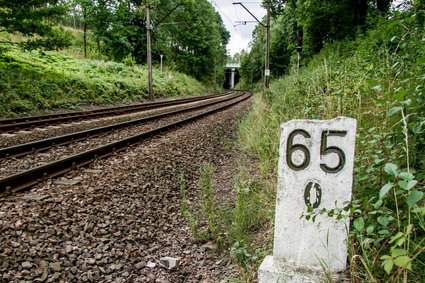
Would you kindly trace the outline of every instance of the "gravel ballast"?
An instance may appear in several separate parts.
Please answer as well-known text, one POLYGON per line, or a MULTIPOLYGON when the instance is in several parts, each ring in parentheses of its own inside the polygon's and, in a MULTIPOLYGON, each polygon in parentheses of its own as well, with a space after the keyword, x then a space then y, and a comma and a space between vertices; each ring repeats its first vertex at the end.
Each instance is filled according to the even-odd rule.
POLYGON ((227 194, 232 195, 232 188, 229 179, 237 174, 236 155, 228 145, 237 135, 237 117, 248 110, 249 100, 227 109, 150 139, 106 159, 96 161, 89 166, 72 171, 57 179, 47 180, 26 192, 0 197, 0 282, 208 282, 226 282, 227 277, 237 277, 236 268, 209 248, 213 244, 199 242, 192 237, 188 225, 181 215, 180 175, 184 173, 187 196, 192 203, 198 199, 197 183, 200 171, 205 164, 212 165, 216 176, 226 176, 225 188, 219 186, 218 190, 223 198, 227 194), (171 258, 179 261, 175 268, 168 268, 161 264, 160 258, 171 258))
MULTIPOLYGON (((174 122, 192 117, 207 111, 212 110, 229 104, 232 102, 221 102, 221 103, 203 108, 172 115, 146 122, 141 123, 136 125, 115 130, 110 132, 106 132, 97 136, 79 140, 63 146, 55 146, 46 151, 32 153, 19 158, 7 158, 0 161, 0 178, 1 178, 48 163, 53 162, 62 158, 82 152, 122 139, 147 131, 170 124, 174 122)), ((236 100, 240 100, 243 98, 239 98, 236 100)))
POLYGON ((4 134, 0 133, 0 148, 26 143, 60 135, 62 135, 108 125, 115 123, 125 122, 163 113, 183 109, 188 106, 203 105, 210 102, 221 100, 223 98, 211 98, 203 101, 191 102, 178 105, 170 106, 149 110, 144 110, 137 112, 124 114, 116 116, 110 116, 101 118, 97 118, 74 122, 53 125, 45 127, 40 127, 30 130, 24 130, 16 132, 4 134))

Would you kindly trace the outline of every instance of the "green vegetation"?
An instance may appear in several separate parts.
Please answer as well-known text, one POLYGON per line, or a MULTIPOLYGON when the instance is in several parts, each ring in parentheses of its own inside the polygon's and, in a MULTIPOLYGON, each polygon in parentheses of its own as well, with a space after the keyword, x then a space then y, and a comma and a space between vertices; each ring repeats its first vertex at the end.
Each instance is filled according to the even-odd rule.
POLYGON ((19 2, 6 0, 0 2, 0 31, 5 31, 11 33, 16 32, 29 37, 19 45, 29 49, 40 48, 47 50, 61 49, 68 47, 80 50, 84 57, 97 58, 119 62, 131 60, 141 65, 146 64, 147 35, 146 24, 147 7, 150 7, 151 15, 152 43, 152 57, 154 64, 159 63, 161 53, 169 66, 179 72, 190 75, 203 82, 211 85, 214 77, 220 78, 218 84, 222 82, 222 72, 221 67, 226 59, 226 45, 230 37, 229 33, 225 28, 219 15, 208 0, 125 0, 121 1, 107 0, 49 0, 45 1, 37 0, 19 2), (56 28, 58 24, 80 30, 78 41, 76 46, 71 34, 61 28, 56 28))
MULTIPOLYGON (((255 280, 258 266, 264 256, 271 253, 280 123, 294 119, 330 119, 340 115, 358 119, 353 201, 346 208, 351 219, 349 247, 350 276, 353 282, 419 282, 425 277, 425 213, 424 198, 425 176, 425 104, 424 100, 425 58, 424 37, 425 5, 423 0, 406 0, 395 10, 391 11, 392 0, 289 0, 264 0, 263 4, 272 8, 271 72, 275 79, 268 90, 263 91, 254 98, 253 110, 240 125, 240 147, 258 159, 260 178, 254 180, 245 172, 241 173, 235 186, 236 198, 234 205, 219 204, 214 200, 213 168, 207 166, 201 171, 199 204, 193 205, 187 201, 184 176, 181 176, 182 214, 187 220, 195 237, 203 241, 215 239, 219 250, 230 250, 229 256, 241 267, 244 281, 255 280), (299 34, 303 34, 303 46, 299 65, 296 42, 299 34)), ((167 69, 164 76, 154 69, 154 88, 156 93, 165 96, 203 93, 205 88, 188 74, 211 86, 221 82, 222 70, 229 36, 220 17, 208 0, 101 0, 95 1, 83 0, 43 1, 36 0, 18 4, 13 1, 0 1, 0 32, 7 32, 0 46, 0 116, 11 116, 57 108, 72 108, 80 104, 128 102, 143 99, 147 93, 146 68, 146 6, 150 6, 152 13, 153 61, 157 66, 163 53, 167 69), (68 48, 62 53, 50 51, 64 48, 68 48)), ((260 25, 255 31, 251 52, 235 55, 232 60, 241 61, 242 87, 258 87, 264 71, 265 30, 260 25)), ((340 211, 321 211, 335 216, 340 211)))
MULTIPOLYGON (((81 104, 120 103, 141 100, 147 97, 147 72, 144 66, 129 66, 123 63, 108 62, 84 59, 79 59, 75 57, 66 56, 54 51, 42 51, 38 50, 24 51, 10 44, 1 44, 3 53, 0 53, 0 116, 22 115, 37 111, 59 108, 71 108, 81 104)), ((160 97, 186 95, 197 95, 205 93, 205 89, 198 81, 183 74, 168 71, 162 77, 158 69, 154 69, 154 88, 156 95, 160 97)))
MULTIPOLYGON (((152 30, 152 59, 154 64, 159 64, 161 54, 163 54, 165 63, 175 70, 192 76, 204 83, 213 85, 214 72, 219 79, 218 85, 222 82, 222 66, 226 58, 226 45, 230 36, 223 24, 221 18, 208 0, 125 0, 121 1, 107 0, 65 0, 59 1, 47 1, 53 7, 66 9, 64 15, 56 19, 55 23, 80 30, 77 47, 85 57, 98 58, 120 62, 131 59, 136 63, 142 65, 146 64, 147 35, 146 24, 147 5, 150 7, 152 30)), ((8 9, 13 9, 13 4, 7 4, 8 9)))
MULTIPOLYGON (((366 31, 380 24, 381 20, 390 15, 390 7, 393 0, 377 0, 373 1, 363 0, 331 0, 327 1, 317 0, 263 0, 263 5, 271 7, 272 15, 271 23, 270 64, 271 76, 276 78, 290 73, 292 67, 297 65, 298 58, 296 50, 298 36, 302 36, 302 43, 301 66, 305 66, 323 47, 333 42, 343 40, 352 40, 366 31)), ((244 83, 248 86, 253 82, 261 81, 264 71, 264 60, 266 31, 264 27, 258 25, 254 31, 254 38, 251 51, 242 56, 240 72, 244 83)), ((404 0, 398 9, 406 9, 411 8, 412 12, 417 13, 419 25, 423 25, 423 0, 404 0)))
POLYGON ((45 1, 43 0, 21 1, 17 5, 16 1, 10 0, 2 0, 0 3, 0 31, 4 30, 10 33, 17 32, 30 37, 22 43, 23 47, 32 49, 37 48, 42 48, 48 50, 52 50, 67 47, 71 45, 69 34, 66 33, 53 27, 54 23, 61 17, 65 15, 66 7, 60 4, 58 0, 45 1))
POLYGON ((226 45, 229 39, 229 34, 225 28, 219 15, 208 0, 195 1, 191 0, 127 0, 123 1, 103 0, 96 1, 82 0, 72 0, 24 1, 18 4, 8 0, 0 2, 0 116, 11 116, 58 108, 72 108, 79 104, 96 103, 120 103, 143 99, 147 88, 146 83, 147 37, 146 22, 147 6, 150 7, 152 23, 152 60, 154 65, 158 67, 162 55, 165 76, 161 76, 158 68, 154 70, 154 90, 158 97, 206 93, 207 87, 212 88, 223 83, 224 78, 222 65, 226 59, 226 45), (59 53, 50 52, 51 50, 63 50, 59 53))
POLYGON ((186 192, 184 178, 181 178, 181 183, 180 183, 182 198, 181 208, 182 210, 182 216, 186 218, 191 228, 194 237, 204 241, 216 238, 218 237, 217 232, 218 228, 220 225, 217 213, 221 213, 214 199, 214 188, 212 182, 212 176, 213 174, 212 167, 206 164, 202 169, 198 185, 201 191, 199 204, 189 206, 186 196, 186 192))
MULTIPOLYGON (((261 195, 252 194, 251 202, 261 198, 264 202, 257 207, 256 213, 269 215, 262 219, 264 223, 258 223, 248 232, 252 237, 266 224, 272 222, 272 199, 276 188, 280 124, 291 119, 329 119, 339 116, 349 116, 358 120, 355 168, 354 200, 348 207, 352 225, 349 244, 349 257, 350 277, 355 282, 420 282, 425 276, 425 209, 423 196, 425 187, 425 103, 424 99, 425 57, 423 22, 414 8, 403 13, 395 12, 390 19, 375 19, 377 27, 357 36, 355 40, 347 39, 328 44, 303 67, 298 71, 294 64, 288 66, 291 74, 274 81, 269 89, 260 93, 255 97, 253 110, 241 125, 241 145, 243 149, 254 154, 258 158, 262 184, 270 184, 260 191, 261 195)), ((248 255, 261 246, 253 241, 245 241, 248 255)), ((247 195, 239 193, 237 201, 244 201, 247 195)), ((252 260, 249 264, 255 266, 259 261, 252 260)), ((253 216, 247 215, 248 222, 253 216)))
MULTIPOLYGON (((266 219, 270 221, 273 216, 273 211, 271 207, 264 207, 264 203, 270 203, 274 202, 274 198, 271 194, 265 195, 263 191, 266 187, 260 181, 252 180, 247 172, 242 171, 235 186, 235 189, 238 196, 236 203, 219 201, 214 197, 215 187, 212 180, 214 175, 213 168, 207 164, 201 169, 198 184, 201 193, 196 197, 200 200, 192 203, 188 201, 184 173, 180 177, 181 203, 181 214, 186 220, 191 229, 192 235, 201 242, 214 241, 217 247, 216 251, 222 253, 229 250, 229 255, 241 268, 242 277, 246 281, 254 280, 259 263, 258 259, 263 258, 269 251, 271 247, 271 242, 262 247, 251 250, 249 243, 254 242, 253 232, 265 223, 266 219)), ((260 245, 264 244, 263 238, 260 245)))

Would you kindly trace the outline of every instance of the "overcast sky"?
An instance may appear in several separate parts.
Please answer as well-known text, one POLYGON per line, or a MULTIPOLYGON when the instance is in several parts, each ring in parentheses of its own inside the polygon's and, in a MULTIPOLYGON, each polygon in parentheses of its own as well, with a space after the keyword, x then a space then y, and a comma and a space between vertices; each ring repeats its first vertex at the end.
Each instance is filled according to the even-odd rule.
POLYGON ((242 2, 246 8, 248 8, 260 21, 266 13, 265 9, 261 7, 261 1, 249 0, 244 1, 228 0, 209 0, 215 8, 220 14, 227 29, 230 32, 231 36, 227 49, 231 55, 235 54, 243 49, 247 50, 249 43, 252 39, 252 32, 257 24, 256 22, 250 22, 245 25, 242 25, 237 22, 244 21, 256 21, 241 5, 233 5, 232 2, 242 2))

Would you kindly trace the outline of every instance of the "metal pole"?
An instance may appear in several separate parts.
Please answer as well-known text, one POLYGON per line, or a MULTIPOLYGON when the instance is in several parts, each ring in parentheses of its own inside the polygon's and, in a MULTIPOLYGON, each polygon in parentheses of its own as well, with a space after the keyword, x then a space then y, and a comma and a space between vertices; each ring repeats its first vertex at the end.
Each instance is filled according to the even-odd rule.
POLYGON ((216 62, 216 58, 214 55, 214 91, 217 91, 217 69, 216 62))
POLYGON ((297 52, 298 56, 297 69, 297 75, 299 73, 300 63, 300 52, 297 52))
POLYGON ((163 54, 160 54, 160 74, 162 77, 163 73, 163 54))
POLYGON ((266 24, 266 46, 265 65, 265 76, 264 85, 267 90, 269 88, 270 72, 270 6, 268 5, 266 9, 267 9, 266 24))
POLYGON ((149 100, 153 100, 153 96, 152 77, 152 64, 151 43, 151 29, 150 8, 150 4, 148 0, 147 5, 146 17, 147 37, 147 55, 148 75, 148 98, 149 100))
POLYGON ((240 2, 233 2, 234 5, 241 5, 250 15, 256 19, 258 23, 266 28, 266 46, 265 63, 264 82, 264 86, 267 90, 269 88, 270 72, 270 4, 267 4, 266 8, 267 12, 266 19, 266 25, 265 25, 261 22, 240 2))

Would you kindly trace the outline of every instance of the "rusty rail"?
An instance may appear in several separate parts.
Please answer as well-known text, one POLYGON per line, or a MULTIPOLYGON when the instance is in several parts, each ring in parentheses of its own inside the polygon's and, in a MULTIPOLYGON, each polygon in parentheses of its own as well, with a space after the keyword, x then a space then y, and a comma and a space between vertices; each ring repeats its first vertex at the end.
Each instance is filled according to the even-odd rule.
MULTIPOLYGON (((126 106, 106 108, 96 110, 64 113, 60 114, 53 114, 38 116, 32 116, 10 119, 0 120, 0 133, 8 133, 20 130, 30 129, 36 127, 51 125, 72 121, 83 120, 115 115, 121 115, 141 111, 145 111, 158 108, 186 103, 199 101, 222 96, 224 94, 212 94, 214 95, 200 96, 183 99, 179 99, 167 101, 141 104, 126 106)), ((227 92, 224 96, 231 94, 227 92)))
POLYGON ((0 179, 0 192, 14 192, 22 190, 40 182, 41 180, 58 176, 75 168, 80 167, 92 162, 97 159, 105 157, 111 154, 122 150, 132 144, 139 143, 140 141, 189 122, 194 121, 208 115, 227 108, 251 97, 252 93, 245 93, 245 95, 237 100, 211 110, 204 112, 193 117, 174 122, 167 125, 126 138, 80 153, 56 161, 51 163, 40 166, 0 179))
POLYGON ((114 130, 139 124, 153 120, 163 118, 169 116, 194 110, 224 102, 234 99, 243 95, 242 93, 238 93, 230 96, 225 96, 222 99, 204 104, 159 114, 130 121, 110 125, 64 135, 27 143, 9 147, 0 149, 0 160, 5 158, 22 156, 37 151, 46 150, 54 146, 63 145, 78 141, 90 137, 100 135, 100 134, 114 130))

